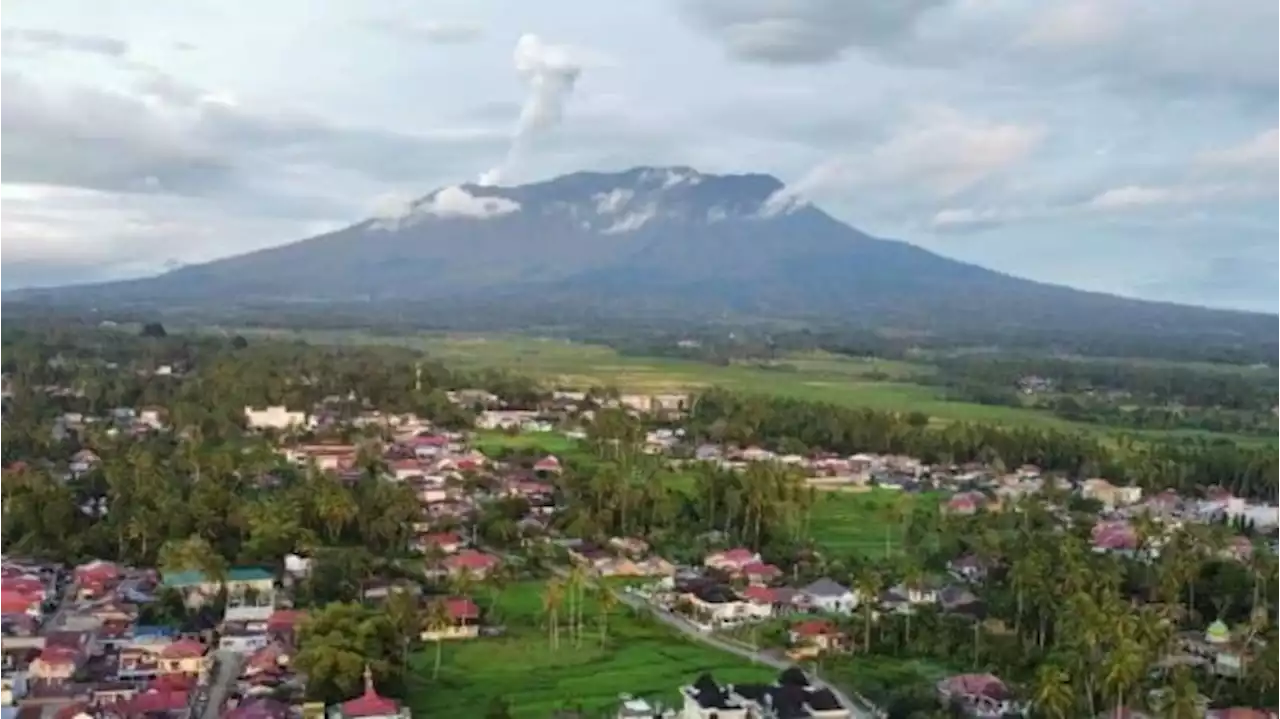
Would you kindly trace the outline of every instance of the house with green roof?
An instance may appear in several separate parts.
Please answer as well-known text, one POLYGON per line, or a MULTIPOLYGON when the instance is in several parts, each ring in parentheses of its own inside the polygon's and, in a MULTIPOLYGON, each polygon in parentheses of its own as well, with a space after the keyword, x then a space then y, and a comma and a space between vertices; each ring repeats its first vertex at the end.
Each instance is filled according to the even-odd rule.
POLYGON ((182 592, 188 607, 194 609, 215 598, 224 586, 227 593, 227 600, 225 620, 250 622, 266 620, 274 609, 275 599, 275 578, 272 572, 260 567, 232 567, 222 582, 198 570, 165 573, 162 577, 162 585, 182 592))

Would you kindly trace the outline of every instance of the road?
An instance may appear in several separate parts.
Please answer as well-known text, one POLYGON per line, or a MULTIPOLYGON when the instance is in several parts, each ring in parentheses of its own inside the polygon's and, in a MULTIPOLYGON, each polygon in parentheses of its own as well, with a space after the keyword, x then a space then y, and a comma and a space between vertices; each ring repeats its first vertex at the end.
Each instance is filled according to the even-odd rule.
MULTIPOLYGON (((796 665, 783 657, 773 655, 720 639, 703 631, 698 627, 682 617, 655 605, 629 592, 616 592, 619 601, 635 609, 649 611, 656 619, 696 641, 712 647, 782 671, 796 665)), ((876 719, 882 714, 864 698, 850 696, 840 689, 811 674, 806 674, 814 686, 827 689, 837 696, 843 704, 850 708, 853 719, 876 719)))
POLYGON ((191 707, 190 719, 219 719, 223 705, 242 670, 244 659, 238 652, 218 651, 215 655, 214 673, 206 685, 197 690, 196 698, 191 707))

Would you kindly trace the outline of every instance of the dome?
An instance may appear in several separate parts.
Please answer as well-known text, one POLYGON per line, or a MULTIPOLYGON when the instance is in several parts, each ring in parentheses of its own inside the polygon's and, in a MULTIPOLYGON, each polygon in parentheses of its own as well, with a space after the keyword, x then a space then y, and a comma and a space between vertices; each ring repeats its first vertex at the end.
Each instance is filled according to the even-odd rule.
POLYGON ((1229 641, 1231 637, 1229 627, 1221 620, 1216 620, 1206 629, 1205 637, 1208 642, 1216 644, 1220 644, 1229 641))

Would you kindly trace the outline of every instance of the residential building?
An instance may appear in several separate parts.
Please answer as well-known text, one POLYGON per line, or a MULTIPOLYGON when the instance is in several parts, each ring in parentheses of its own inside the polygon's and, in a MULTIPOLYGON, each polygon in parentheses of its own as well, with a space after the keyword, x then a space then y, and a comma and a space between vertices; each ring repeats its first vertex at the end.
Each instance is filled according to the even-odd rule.
POLYGON ((680 688, 683 704, 679 719, 848 719, 853 715, 830 690, 813 686, 800 670, 793 668, 782 672, 777 681, 772 684, 719 684, 708 674, 702 674, 692 685, 680 688))
POLYGON ((858 606, 859 597, 852 590, 828 578, 822 578, 806 586, 799 591, 799 596, 802 602, 819 611, 841 614, 849 614, 858 606))
POLYGON ((261 410, 245 406, 244 413, 246 424, 249 429, 261 429, 284 430, 291 428, 300 428, 309 426, 308 416, 306 412, 300 411, 290 411, 286 406, 269 406, 261 410))
POLYGON ((239 621, 258 619, 263 620, 270 616, 274 603, 274 576, 270 571, 257 567, 234 567, 229 570, 225 581, 219 581, 195 570, 170 573, 163 576, 163 585, 183 592, 188 607, 196 608, 213 599, 225 585, 228 597, 228 619, 239 621), (234 607, 237 611, 233 615, 231 611, 234 607))

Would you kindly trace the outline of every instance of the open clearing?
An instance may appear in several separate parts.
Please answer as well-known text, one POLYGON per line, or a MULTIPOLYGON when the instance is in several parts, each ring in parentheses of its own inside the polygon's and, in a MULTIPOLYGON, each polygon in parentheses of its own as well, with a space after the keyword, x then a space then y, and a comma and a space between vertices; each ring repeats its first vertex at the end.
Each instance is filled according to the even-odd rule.
MULTIPOLYGON (((636 617, 623 606, 615 607, 609 615, 607 639, 602 648, 598 605, 588 596, 583 613, 585 626, 580 647, 570 641, 565 610, 561 611, 561 647, 553 651, 544 625, 540 582, 521 582, 507 587, 498 599, 498 619, 508 629, 504 637, 445 643, 439 679, 431 680, 435 656, 435 645, 428 645, 412 659, 408 701, 415 715, 441 717, 480 717, 496 695, 509 701, 513 718, 548 718, 558 709, 580 707, 590 716, 601 716, 619 704, 619 695, 625 693, 678 706, 678 687, 691 683, 701 672, 710 672, 721 681, 766 681, 776 676, 773 670, 692 642, 644 616, 636 617)), ((481 590, 476 600, 487 609, 490 602, 481 590)))

